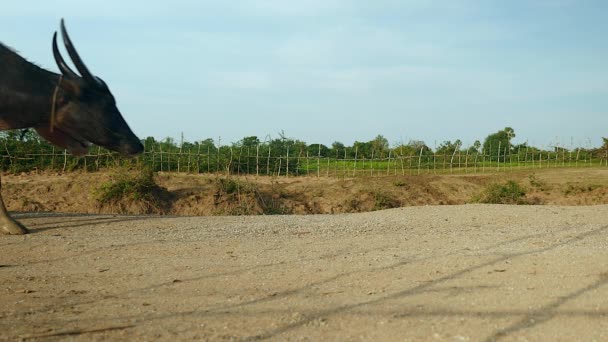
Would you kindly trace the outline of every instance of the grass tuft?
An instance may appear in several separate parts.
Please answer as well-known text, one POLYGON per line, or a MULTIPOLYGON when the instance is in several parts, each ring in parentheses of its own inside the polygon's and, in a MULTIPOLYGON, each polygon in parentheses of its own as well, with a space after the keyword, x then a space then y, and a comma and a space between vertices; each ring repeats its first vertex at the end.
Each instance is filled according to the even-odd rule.
POLYGON ((489 184, 485 189, 474 201, 482 203, 497 204, 528 204, 525 198, 526 193, 526 189, 513 180, 510 180, 503 184, 497 183, 489 184))
POLYGON ((125 168, 118 168, 112 176, 110 180, 101 184, 98 188, 94 190, 94 196, 100 207, 108 206, 123 214, 139 214, 164 213, 165 209, 165 203, 168 196, 168 191, 157 184, 154 177, 154 173, 149 169, 144 169, 137 171, 131 171, 125 168))

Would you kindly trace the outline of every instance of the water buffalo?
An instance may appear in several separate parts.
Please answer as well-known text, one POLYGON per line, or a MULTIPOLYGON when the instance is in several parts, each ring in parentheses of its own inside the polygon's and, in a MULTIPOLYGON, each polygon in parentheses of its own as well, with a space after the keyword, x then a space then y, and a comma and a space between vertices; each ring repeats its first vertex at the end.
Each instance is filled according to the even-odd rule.
MULTIPOLYGON (((143 145, 136 135, 130 129, 117 107, 115 99, 104 81, 90 72, 80 57, 70 39, 62 19, 60 25, 61 36, 69 56, 78 73, 71 69, 61 55, 57 43, 57 32, 53 33, 52 48, 55 61, 61 73, 57 74, 41 68, 18 55, 15 51, 0 43, 0 130, 32 128, 41 136, 53 144, 66 149, 74 155, 85 155, 88 151, 88 146, 93 143, 125 155, 135 155, 143 152, 143 145)), ((0 195, 0 234, 24 234, 29 231, 21 224, 10 217, 0 195)))

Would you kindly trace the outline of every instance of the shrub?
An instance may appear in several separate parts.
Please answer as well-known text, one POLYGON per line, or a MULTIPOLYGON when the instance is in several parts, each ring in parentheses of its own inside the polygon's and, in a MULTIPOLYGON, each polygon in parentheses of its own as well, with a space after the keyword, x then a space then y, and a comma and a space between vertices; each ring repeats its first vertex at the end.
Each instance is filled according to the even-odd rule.
POLYGON ((137 171, 130 171, 125 168, 119 168, 111 177, 110 181, 104 183, 94 191, 95 198, 101 207, 109 206, 115 209, 121 214, 130 213, 142 214, 157 213, 164 213, 166 204, 169 194, 167 190, 157 185, 152 170, 148 169, 144 169, 137 171))
POLYGON ((372 210, 376 211, 377 210, 381 210, 394 208, 401 207, 398 201, 394 199, 391 195, 385 192, 381 191, 373 191, 374 201, 374 205, 372 210))
POLYGON ((256 185, 249 182, 240 180, 237 178, 228 177, 226 178, 217 178, 215 181, 215 194, 214 196, 215 214, 220 215, 251 215, 265 213, 265 206, 261 195, 256 185))
POLYGON ((393 185, 396 187, 404 187, 408 184, 405 181, 401 180, 397 180, 393 182, 393 185))
POLYGON ((526 191, 523 187, 513 180, 510 180, 503 184, 496 183, 488 185, 476 201, 483 203, 500 204, 528 204, 525 200, 526 191))

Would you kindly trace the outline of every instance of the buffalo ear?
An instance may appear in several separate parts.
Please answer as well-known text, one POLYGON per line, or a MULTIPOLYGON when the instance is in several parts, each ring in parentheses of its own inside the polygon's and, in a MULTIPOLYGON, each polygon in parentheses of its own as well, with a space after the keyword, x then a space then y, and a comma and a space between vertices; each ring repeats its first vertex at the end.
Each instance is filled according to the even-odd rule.
POLYGON ((58 86, 60 88, 69 95, 76 97, 77 97, 81 94, 81 90, 82 88, 78 81, 78 80, 73 79, 61 78, 59 83, 58 86))

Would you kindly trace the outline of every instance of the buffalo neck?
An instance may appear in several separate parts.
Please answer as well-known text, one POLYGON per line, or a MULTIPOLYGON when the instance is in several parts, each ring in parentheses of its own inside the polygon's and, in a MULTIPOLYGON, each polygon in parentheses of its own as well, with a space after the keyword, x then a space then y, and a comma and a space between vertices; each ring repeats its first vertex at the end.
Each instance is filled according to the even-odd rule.
POLYGON ((0 130, 33 127, 41 125, 49 120, 52 102, 52 96, 59 79, 59 75, 48 71, 24 59, 14 51, 0 43, 0 130))

